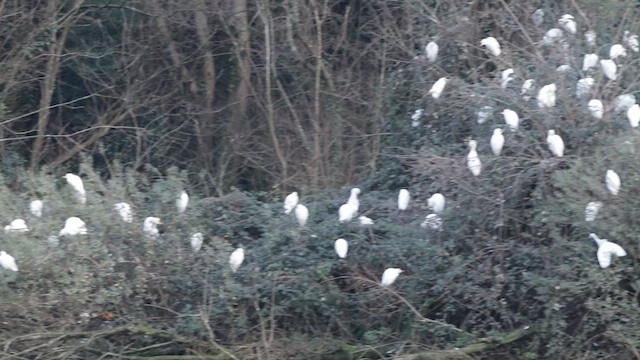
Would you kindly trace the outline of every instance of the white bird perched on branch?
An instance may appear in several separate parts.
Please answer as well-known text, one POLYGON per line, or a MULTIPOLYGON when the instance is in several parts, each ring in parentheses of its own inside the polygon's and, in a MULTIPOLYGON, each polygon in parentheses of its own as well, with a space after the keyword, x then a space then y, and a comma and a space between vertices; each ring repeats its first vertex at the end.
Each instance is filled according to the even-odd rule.
POLYGON ((38 217, 42 217, 43 205, 43 201, 38 199, 31 201, 29 205, 30 213, 35 216, 38 217))
POLYGON ((176 207, 179 214, 183 213, 186 211, 189 201, 189 196, 186 191, 181 191, 176 201, 176 207))
POLYGON ((630 125, 630 126, 634 128, 639 126, 640 124, 640 105, 636 104, 633 104, 627 111, 627 117, 629 121, 630 125))
POLYGON ((128 203, 124 202, 121 202, 114 204, 114 209, 119 215, 122 219, 124 221, 130 223, 132 222, 133 218, 131 207, 128 203))
POLYGON ((12 270, 10 271, 18 272, 19 270, 16 263, 15 258, 8 254, 4 251, 0 251, 0 265, 5 269, 12 270))
POLYGON ((301 204, 297 204, 295 208, 294 213, 297 221, 300 227, 304 227, 306 224, 309 217, 309 211, 308 209, 305 205, 301 204))
POLYGON ((558 22, 563 29, 568 32, 572 34, 576 34, 577 30, 577 27, 573 16, 569 14, 564 14, 558 21, 558 22))
POLYGON ((594 67, 598 65, 599 58, 597 54, 593 53, 584 55, 582 69, 583 71, 587 71, 594 67))
POLYGON ((609 57, 612 61, 613 60, 619 57, 626 57, 627 55, 626 49, 620 44, 615 44, 610 47, 609 53, 609 57))
POLYGON ((494 155, 498 156, 500 155, 504 145, 505 141, 504 135, 503 134, 502 129, 498 128, 494 129, 493 134, 490 140, 490 146, 494 155))
POLYGON ((439 47, 437 43, 433 41, 431 41, 426 45, 425 50, 426 57, 428 61, 432 63, 436 61, 438 55, 439 47))
POLYGON ((592 233, 588 236, 596 242, 598 246, 597 255, 597 259, 599 264, 601 268, 606 268, 610 266, 613 256, 622 257, 627 255, 626 251, 619 245, 610 241, 606 239, 600 239, 596 234, 592 233))
POLYGON ((64 228, 59 231, 59 236, 70 235, 70 236, 87 234, 87 230, 85 222, 78 217, 69 217, 65 222, 64 228))
POLYGON ((74 174, 70 173, 66 173, 63 177, 65 178, 68 183, 72 186, 76 193, 76 195, 78 199, 81 204, 85 204, 86 202, 86 193, 84 188, 82 179, 78 176, 74 174))
POLYGON ((359 216, 358 219, 360 226, 365 227, 369 227, 374 225, 374 221, 370 218, 366 216, 359 216))
POLYGON ((443 212, 445 207, 446 201, 446 200, 443 194, 439 193, 434 193, 428 200, 428 205, 434 213, 439 214, 443 212))
POLYGON ((602 119, 604 114, 604 106, 601 100, 597 99, 593 99, 588 102, 587 106, 590 112, 593 117, 598 119, 602 119))
POLYGON ((244 249, 242 248, 238 248, 230 254, 229 262, 232 272, 236 272, 237 271, 244 260, 244 249))
POLYGON ((586 207, 585 210, 585 221, 590 222, 595 221, 597 215, 599 210, 602 206, 602 202, 589 202, 586 207))
POLYGON ((617 96, 614 102, 614 110, 616 113, 620 113, 624 111, 628 111, 629 108, 635 104, 636 104, 636 99, 634 95, 630 94, 624 94, 617 96))
POLYGON ((348 202, 339 207, 339 222, 349 222, 355 217, 358 212, 359 208, 359 203, 358 196, 361 192, 359 188, 352 188, 350 194, 350 198, 349 196, 348 202))
POLYGON ((5 233, 20 232, 27 232, 28 228, 25 220, 21 219, 14 219, 10 224, 5 226, 4 229, 5 233))
POLYGON ((506 89, 508 85, 508 83, 512 81, 513 79, 514 68, 509 68, 509 69, 503 70, 501 73, 501 85, 502 89, 506 89))
POLYGON ((530 98, 529 93, 535 83, 535 79, 528 79, 523 82, 523 84, 521 88, 521 93, 520 93, 525 101, 528 101, 530 98))
POLYGON ((563 39, 563 35, 564 37, 562 30, 557 28, 553 28, 548 30, 545 34, 543 38, 543 44, 548 45, 550 45, 559 42, 563 39))
POLYGON ((348 248, 348 242, 344 239, 340 238, 335 241, 334 245, 334 249, 339 258, 344 258, 347 256, 348 248))
POLYGON ((398 205, 398 209, 402 211, 407 209, 410 201, 410 194, 408 190, 406 189, 400 189, 397 201, 398 205))
POLYGON ((445 87, 447 82, 447 78, 446 77, 442 77, 436 81, 429 91, 429 95, 430 93, 434 99, 438 99, 441 95, 445 87))
POLYGON ((297 205, 299 200, 298 194, 297 192, 293 192, 291 193, 285 197, 284 204, 284 210, 285 214, 289 214, 297 205))
POLYGON ((476 150, 477 146, 477 142, 474 140, 469 140, 468 147, 469 145, 469 152, 467 156, 467 164, 469 169, 474 176, 478 176, 481 172, 482 166, 479 156, 476 150))
POLYGON ((519 118, 518 114, 514 111, 509 109, 504 109, 501 114, 502 114, 505 121, 511 131, 515 131, 518 129, 519 123, 519 118))
POLYGON ((146 217, 143 223, 143 231, 147 236, 151 238, 155 238, 159 236, 159 231, 157 227, 161 223, 161 219, 157 217, 146 217))
POLYGON ((619 175, 614 171, 610 169, 606 172, 605 180, 606 186, 609 191, 612 195, 618 195, 621 185, 621 181, 619 175))
POLYGON ((589 30, 585 32, 584 36, 588 46, 594 47, 596 44, 596 35, 595 31, 591 30, 589 30))
POLYGON ((624 31, 623 40, 624 43, 635 52, 639 52, 640 50, 640 43, 638 40, 638 35, 630 35, 630 31, 624 31))
POLYGON ((203 242, 204 238, 202 233, 198 232, 192 235, 190 239, 190 243, 192 250, 196 253, 200 250, 203 244, 203 242))
POLYGON ((607 59, 602 59, 604 60, 600 60, 600 64, 605 76, 611 80, 616 80, 617 78, 617 66, 613 60, 607 59))
POLYGON ((547 107, 547 108, 555 106, 556 102, 556 87, 555 82, 544 86, 540 89, 537 97, 538 107, 541 108, 547 107))
POLYGON ((564 143, 562 139, 559 135, 555 133, 555 130, 548 130, 547 142, 549 149, 554 156, 558 157, 562 157, 564 153, 564 143))
POLYGON ((381 281, 381 286, 386 287, 387 287, 393 284, 401 273, 403 272, 403 270, 398 268, 387 268, 383 273, 381 281))
POLYGON ((579 80, 578 80, 576 88, 576 96, 579 98, 584 98, 588 96, 591 92, 591 90, 594 84, 595 84, 595 80, 590 77, 586 77, 588 78, 583 78, 579 80))
POLYGON ((487 49, 492 55, 497 57, 501 54, 501 50, 499 42, 493 37, 489 37, 482 39, 480 43, 482 47, 484 45, 487 49))

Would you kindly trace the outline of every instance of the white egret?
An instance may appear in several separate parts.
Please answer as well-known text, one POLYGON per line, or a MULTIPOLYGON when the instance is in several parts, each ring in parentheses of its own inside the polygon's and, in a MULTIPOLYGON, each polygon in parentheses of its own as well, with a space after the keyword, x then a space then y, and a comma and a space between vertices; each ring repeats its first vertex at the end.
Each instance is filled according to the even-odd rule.
POLYGON ((540 8, 539 8, 532 13, 531 18, 535 26, 541 26, 544 21, 544 10, 540 8))
POLYGON ((410 194, 408 190, 406 189, 402 189, 399 191, 398 200, 397 198, 398 208, 400 210, 407 210, 410 199, 410 194))
POLYGON ((493 37, 488 37, 483 39, 482 39, 480 43, 481 45, 486 47, 492 55, 497 57, 501 54, 501 50, 499 42, 493 37))
POLYGON ((605 76, 611 80, 616 80, 617 78, 617 66, 613 60, 607 59, 602 59, 604 60, 600 60, 600 64, 605 76))
POLYGON ((431 41, 426 45, 425 50, 427 60, 432 63, 436 61, 438 55, 439 47, 437 43, 433 41, 431 41))
POLYGON ((635 128, 639 126, 640 124, 640 105, 636 104, 633 104, 627 111, 627 117, 629 121, 631 127, 635 128))
POLYGON ((601 100, 597 99, 593 99, 589 101, 587 105, 588 109, 593 117, 598 119, 602 119, 603 118, 604 110, 604 106, 601 100))
POLYGON ((162 224, 161 219, 157 217, 146 217, 143 223, 143 231, 148 237, 155 238, 159 235, 159 231, 157 227, 160 224, 162 224))
POLYGON ((508 85, 509 82, 513 80, 514 69, 510 68, 509 69, 503 70, 501 73, 501 85, 502 89, 506 89, 508 85))
POLYGON ((556 72, 563 73, 567 73, 571 71, 572 70, 571 66, 567 64, 562 64, 564 65, 561 65, 556 68, 556 72))
POLYGON ((438 214, 433 213, 428 215, 427 215, 424 220, 420 225, 423 228, 427 228, 433 230, 441 230, 442 224, 443 222, 441 218, 438 214))
POLYGON ((443 194, 439 193, 434 193, 428 200, 428 205, 434 213, 439 214, 443 212, 445 207, 446 201, 446 200, 443 194))
POLYGON ((587 71, 594 67, 598 65, 599 58, 597 54, 593 53, 584 55, 582 69, 583 71, 587 71))
POLYGON ((518 114, 514 111, 509 109, 504 109, 501 114, 502 114, 505 121, 511 131, 515 131, 518 129, 519 123, 519 118, 518 114))
POLYGON ((424 109, 417 109, 411 117, 412 122, 411 123, 412 127, 418 127, 420 124, 420 119, 422 116, 424 112, 424 109))
POLYGON ((180 214, 185 212, 189 202, 189 196, 186 191, 181 191, 180 195, 176 201, 176 206, 177 210, 180 214))
POLYGON ((477 122, 478 124, 482 124, 486 122, 492 115, 494 109, 490 106, 483 106, 478 110, 477 115, 477 122))
POLYGON ((554 43, 559 42, 563 39, 563 33, 561 29, 556 28, 552 28, 546 32, 543 38, 543 43, 547 45, 550 45, 554 43))
POLYGON ((384 287, 387 287, 393 284, 401 273, 403 272, 403 270, 398 268, 387 268, 383 273, 381 281, 381 285, 384 287))
POLYGON ((19 271, 15 259, 4 251, 0 251, 0 265, 5 269, 17 272, 19 271))
POLYGON ((244 249, 242 248, 238 248, 234 251, 233 251, 231 255, 230 254, 229 262, 232 272, 236 272, 237 271, 244 260, 244 249))
POLYGON ((297 205, 299 200, 299 197, 297 192, 293 192, 291 193, 285 197, 284 204, 284 210, 285 214, 289 214, 297 205))
POLYGON ((14 219, 10 224, 5 226, 4 229, 5 233, 20 232, 27 232, 28 228, 25 220, 21 219, 14 219))
POLYGON ((37 217, 41 217, 42 216, 43 206, 43 201, 38 199, 31 201, 29 205, 30 213, 35 216, 37 217))
POLYGON ((192 250, 196 253, 200 250, 203 244, 203 242, 204 238, 202 233, 198 232, 192 235, 190 239, 190 243, 192 250))
POLYGON ((556 87, 555 83, 551 83, 542 87, 539 91, 537 98, 539 108, 543 108, 547 107, 547 108, 555 106, 556 102, 556 87))
POLYGON ((369 227, 374 225, 374 221, 370 218, 365 216, 359 216, 358 219, 360 226, 365 227, 369 227))
POLYGON ((606 172, 605 180, 606 186, 609 191, 612 195, 618 195, 621 185, 621 181, 619 175, 614 171, 610 169, 606 172))
POLYGON ((70 217, 66 219, 64 228, 59 231, 59 236, 72 235, 70 236, 76 235, 87 234, 87 230, 85 222, 78 217, 70 217))
POLYGON ((620 44, 615 44, 610 47, 609 53, 609 57, 612 61, 613 60, 619 57, 626 57, 627 55, 626 49, 620 44))
POLYGON ((441 78, 437 80, 429 91, 429 95, 430 93, 434 99, 438 99, 441 95, 445 87, 447 82, 447 78, 445 77, 441 77, 441 78))
POLYGON ((304 205, 302 204, 298 204, 295 209, 294 212, 295 216, 300 227, 304 227, 306 224, 309 217, 309 212, 308 208, 304 205))
POLYGON ((76 195, 81 204, 85 204, 86 202, 86 193, 84 188, 82 179, 78 176, 74 174, 70 173, 66 173, 63 177, 65 178, 68 183, 72 186, 76 193, 76 195))
POLYGON ((589 30, 585 32, 584 36, 588 46, 594 47, 596 43, 596 35, 595 31, 591 30, 589 30))
POLYGON ((347 256, 348 248, 348 242, 344 239, 340 238, 335 241, 334 245, 334 249, 339 258, 344 258, 347 256))
POLYGON ((591 94, 591 90, 595 82, 594 78, 588 77, 580 79, 577 83, 576 90, 576 96, 579 98, 584 98, 591 94))
POLYGON ((603 206, 602 202, 589 202, 586 207, 585 210, 585 221, 590 222, 595 221, 595 220, 600 208, 603 206))
POLYGON ((523 82, 520 95, 521 94, 522 95, 524 100, 527 101, 530 99, 529 93, 535 83, 535 79, 528 79, 523 82))
POLYGON ((131 207, 128 203, 124 202, 122 202, 114 204, 114 209, 119 215, 122 219, 124 221, 130 223, 133 221, 133 217, 131 207))
POLYGON ((493 134, 490 140, 490 144, 492 151, 494 155, 499 156, 503 148, 505 141, 505 140, 502 129, 498 128, 494 129, 493 134))
POLYGON ((572 34, 576 34, 577 30, 576 24, 573 16, 569 14, 564 14, 558 21, 559 25, 566 31, 572 34))
POLYGON ((359 188, 353 188, 351 191, 350 196, 346 204, 343 204, 339 209, 339 222, 348 222, 352 220, 358 212, 359 208, 359 203, 358 196, 361 192, 359 188))
POLYGON ((620 113, 626 111, 632 106, 636 103, 636 99, 634 95, 630 94, 624 94, 617 96, 614 102, 614 110, 616 113, 620 113))
POLYGON ((480 175, 482 166, 480 159, 476 150, 477 146, 477 142, 474 140, 469 140, 468 147, 469 145, 469 152, 467 156, 467 164, 469 169, 474 176, 480 175))
POLYGON ((640 50, 640 44, 638 40, 638 35, 632 34, 631 36, 629 31, 624 31, 623 40, 624 44, 628 46, 630 48, 635 52, 639 52, 640 50))
POLYGON ((596 242, 598 246, 597 255, 597 259, 599 264, 601 268, 606 268, 610 266, 613 256, 622 257, 627 255, 626 251, 619 245, 610 241, 606 239, 600 239, 596 234, 592 233, 588 236, 596 242))
POLYGON ((549 149, 554 156, 558 157, 562 157, 564 153, 564 143, 561 137, 557 134, 556 134, 554 130, 548 130, 547 142, 549 149))

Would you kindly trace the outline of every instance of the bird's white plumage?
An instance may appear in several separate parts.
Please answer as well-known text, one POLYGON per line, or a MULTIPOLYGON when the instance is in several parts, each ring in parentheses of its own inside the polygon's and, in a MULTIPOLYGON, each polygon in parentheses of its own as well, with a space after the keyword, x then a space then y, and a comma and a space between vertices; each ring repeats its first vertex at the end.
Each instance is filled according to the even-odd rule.
POLYGON ((530 93, 534 84, 535 84, 535 80, 533 79, 528 79, 523 82, 521 89, 521 93, 520 93, 525 101, 528 101, 530 98, 530 93))
POLYGON ((299 200, 299 197, 297 192, 292 192, 285 197, 284 204, 284 210, 285 214, 289 214, 297 205, 299 200))
POLYGON ((196 253, 200 250, 203 244, 204 238, 202 233, 198 232, 193 234, 190 238, 190 243, 192 250, 196 253))
POLYGON ((340 238, 335 241, 334 245, 334 249, 339 258, 344 258, 347 256, 348 250, 348 242, 344 239, 340 238))
POLYGON ((564 143, 562 139, 559 135, 555 133, 555 130, 548 130, 547 138, 547 142, 549 149, 554 156, 558 157, 562 157, 564 153, 564 143))
POLYGON ((70 235, 70 236, 87 234, 87 230, 85 222, 78 217, 70 217, 66 219, 64 227, 59 231, 59 236, 70 235))
POLYGON ((544 86, 539 90, 537 98, 539 108, 543 108, 547 107, 547 108, 555 106, 556 102, 556 87, 555 82, 544 86))
POLYGON ((621 180, 618 174, 613 170, 609 169, 606 173, 605 178, 605 183, 607 188, 612 195, 618 195, 621 185, 621 180))
POLYGON ((591 30, 589 30, 584 33, 585 40, 588 46, 593 47, 596 45, 596 35, 595 31, 591 30))
POLYGON ((410 194, 408 190, 406 189, 401 189, 399 192, 397 201, 399 210, 406 210, 408 207, 410 200, 410 194))
POLYGON ((596 242, 598 246, 597 255, 597 259, 599 264, 601 268, 606 268, 610 266, 613 256, 622 257, 627 255, 626 251, 619 245, 610 241, 606 239, 600 239, 596 234, 592 233, 589 236, 596 242))
POLYGON ((611 80, 616 80, 617 78, 617 66, 613 60, 607 59, 601 59, 600 62, 601 67, 605 76, 611 80))
POLYGON ((498 57, 501 53, 501 48, 499 42, 493 37, 489 37, 482 39, 480 43, 482 45, 480 46, 485 46, 490 53, 494 56, 498 57))
POLYGON ((308 209, 305 205, 301 204, 297 204, 295 208, 294 213, 297 221, 300 227, 304 227, 306 224, 308 220, 309 216, 309 211, 308 209))
POLYGON ((17 272, 19 271, 15 259, 4 251, 0 251, 0 265, 5 269, 17 272))
POLYGON ((578 80, 576 88, 576 96, 579 98, 584 98, 591 94, 591 90, 595 82, 594 78, 588 77, 587 78, 583 78, 579 80, 578 80))
POLYGON ((78 176, 74 174, 70 173, 66 173, 63 177, 64 177, 69 185, 71 185, 75 192, 78 199, 81 204, 86 204, 86 194, 83 183, 82 179, 78 176))
POLYGON ((186 191, 181 191, 176 201, 176 206, 178 213, 183 213, 186 211, 189 201, 189 196, 186 191))
POLYGON ((429 62, 435 62, 437 59, 439 48, 438 44, 436 42, 432 41, 426 45, 425 50, 426 57, 429 62))
POLYGON ((385 287, 392 285, 403 271, 402 269, 396 268, 386 268, 382 275, 381 284, 384 288, 385 287))
POLYGON ((439 193, 434 193, 428 200, 428 205, 434 213, 439 214, 443 212, 445 207, 446 201, 446 200, 443 194, 439 193))
POLYGON ((339 222, 349 222, 355 217, 358 212, 359 208, 359 203, 358 196, 361 192, 359 188, 352 188, 348 201, 339 208, 339 222))
POLYGON ((562 64, 564 65, 561 65, 556 68, 556 72, 563 73, 567 73, 571 71, 572 69, 571 65, 567 64, 562 64))
POLYGON ((148 237, 155 238, 159 235, 159 231, 157 227, 161 223, 161 219, 157 217, 146 217, 143 223, 143 231, 148 237))
POLYGON ((121 202, 114 204, 114 209, 122 219, 124 221, 130 223, 133 221, 133 216, 132 212, 131 207, 128 203, 124 202, 121 202))
POLYGON ((636 104, 633 104, 627 111, 627 116, 630 126, 634 128, 639 126, 640 124, 640 105, 636 104))
POLYGON ((233 251, 231 255, 230 254, 229 262, 232 272, 236 272, 237 271, 244 260, 244 249, 242 248, 237 248, 237 249, 233 251))
POLYGON ((429 91, 429 93, 434 99, 438 99, 441 95, 445 87, 447 82, 447 78, 446 77, 442 77, 436 81, 433 85, 429 91))
POLYGON ((500 155, 504 145, 505 141, 504 135, 503 134, 502 129, 498 128, 494 129, 493 134, 490 140, 490 146, 494 155, 498 156, 500 155))
POLYGON ((630 94, 624 94, 617 96, 614 102, 614 110, 616 113, 620 113, 626 111, 632 106, 636 103, 636 99, 634 95, 630 94))
POLYGON ((588 109, 593 117, 598 119, 602 119, 604 114, 604 105, 601 100, 597 99, 593 99, 589 101, 587 105, 588 109))
POLYGON ((595 220, 600 208, 603 206, 602 202, 589 202, 585 208, 585 221, 590 222, 595 221, 595 220))
POLYGON ((478 124, 482 124, 486 122, 492 115, 494 109, 490 106, 483 106, 478 110, 477 115, 477 122, 478 124))
POLYGON ((30 213, 35 216, 38 217, 42 217, 43 209, 43 201, 38 199, 31 201, 29 205, 30 213))
POLYGON ((511 131, 515 131, 518 129, 519 123, 519 118, 518 114, 514 111, 509 109, 504 109, 502 112, 503 117, 506 123, 511 131))
POLYGON ((28 227, 25 220, 21 219, 14 219, 10 224, 5 226, 4 229, 5 233, 23 232, 27 232, 28 231, 28 227))
POLYGON ((424 109, 417 109, 413 114, 411 117, 412 125, 412 127, 418 127, 420 124, 420 120, 424 112, 424 109))
POLYGON ((633 34, 633 35, 628 31, 624 31, 623 40, 624 44, 630 48, 631 48, 631 50, 635 52, 639 52, 640 50, 640 43, 638 39, 638 35, 633 34))
POLYGON ((531 18, 535 26, 541 26, 544 21, 544 10, 539 8, 532 13, 531 18))
POLYGON ((482 167, 481 161, 478 154, 476 149, 477 147, 477 142, 474 140, 469 140, 468 147, 469 145, 469 152, 467 156, 467 164, 469 169, 474 176, 480 175, 482 167))
POLYGON ((514 69, 510 68, 509 69, 503 70, 501 73, 501 85, 502 89, 506 89, 508 85, 509 82, 513 80, 514 69))
POLYGON ((441 229, 443 222, 441 218, 438 214, 433 213, 428 215, 427 215, 424 220, 420 225, 423 228, 434 230, 441 230, 441 229))
POLYGON ((594 53, 590 53, 592 54, 585 54, 583 61, 582 69, 583 71, 587 71, 591 69, 592 68, 597 67, 599 59, 598 55, 594 53))
POLYGON ((577 27, 573 16, 569 14, 564 14, 558 21, 559 25, 566 31, 571 34, 576 34, 577 30, 577 27))
POLYGON ((548 30, 545 34, 543 38, 543 42, 545 45, 549 45, 562 41, 564 36, 562 30, 557 28, 553 28, 548 30))
POLYGON ((359 216, 358 219, 360 226, 365 227, 369 227, 374 225, 374 221, 370 218, 366 216, 359 216))
POLYGON ((626 49, 625 49, 623 45, 619 44, 615 44, 610 47, 609 53, 609 57, 612 61, 613 60, 619 57, 626 57, 627 55, 626 49))

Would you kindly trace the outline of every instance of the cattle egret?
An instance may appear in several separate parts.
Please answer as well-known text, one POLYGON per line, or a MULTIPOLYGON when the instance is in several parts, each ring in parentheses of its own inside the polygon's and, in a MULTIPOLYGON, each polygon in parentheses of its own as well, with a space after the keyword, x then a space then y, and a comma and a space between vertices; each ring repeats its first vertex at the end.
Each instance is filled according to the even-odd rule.
POLYGON ((599 210, 602 206, 602 202, 589 202, 586 207, 585 210, 585 221, 590 222, 595 221, 597 214, 599 210))
POLYGON ((41 217, 42 216, 43 206, 43 201, 38 199, 30 202, 29 208, 31 214, 37 217, 41 217))
POLYGON ((5 233, 18 232, 27 232, 28 230, 27 224, 26 224, 25 220, 21 219, 14 219, 10 224, 5 226, 4 229, 5 233))
POLYGON ((492 55, 497 57, 501 54, 501 50, 499 42, 493 37, 488 37, 483 39, 482 39, 480 43, 481 45, 486 47, 492 55))
POLYGON ((539 108, 551 107, 555 106, 556 102, 556 85, 553 83, 544 86, 540 89, 537 97, 538 103, 539 108))
POLYGON ((229 262, 232 272, 236 272, 237 271, 244 260, 244 249, 242 248, 238 248, 234 251, 233 251, 231 255, 230 254, 229 262))
POLYGON ((420 225, 423 228, 427 228, 433 230, 441 230, 442 224, 443 223, 441 217, 437 214, 432 214, 434 213, 427 215, 424 220, 420 225))
POLYGON ((563 73, 567 73, 571 71, 572 70, 571 66, 567 64, 562 64, 564 65, 561 65, 556 68, 556 72, 563 73))
POLYGON ((525 80, 521 88, 521 96, 522 94, 524 100, 527 101, 530 99, 529 93, 533 86, 536 80, 532 79, 528 79, 526 80, 525 80))
POLYGON ((429 95, 430 93, 434 99, 438 99, 442 93, 445 87, 447 82, 447 78, 445 77, 441 77, 441 78, 437 80, 429 91, 429 95))
POLYGON ((579 98, 584 98, 591 94, 591 90, 595 82, 593 78, 587 77, 588 78, 584 78, 580 79, 577 83, 576 90, 576 96, 579 98))
POLYGON ((393 284, 401 273, 403 272, 403 270, 398 268, 387 268, 383 273, 381 281, 381 285, 384 287, 387 287, 393 284))
POLYGON ((359 204, 358 195, 361 191, 357 188, 353 188, 351 191, 350 196, 346 204, 343 204, 339 209, 339 222, 348 222, 352 220, 358 212, 359 208, 359 204))
POLYGON ((547 45, 550 45, 554 43, 559 42, 563 39, 563 31, 557 28, 552 28, 546 32, 543 38, 543 43, 547 45))
POLYGON ((627 255, 626 251, 619 245, 615 243, 611 242, 606 239, 600 239, 596 234, 592 233, 588 236, 596 242, 598 246, 597 255, 597 259, 599 264, 601 268, 606 268, 610 266, 613 256, 622 257, 627 255))
POLYGON ((300 204, 298 204, 295 209, 294 212, 295 216, 300 227, 304 227, 306 224, 309 217, 309 212, 308 208, 304 205, 300 204))
POLYGON ((625 57, 627 56, 626 49, 620 44, 615 44, 610 47, 609 53, 609 57, 612 61, 613 60, 619 57, 625 57))
POLYGON ((410 194, 408 190, 406 189, 401 189, 399 192, 398 198, 397 203, 398 201, 398 209, 401 210, 407 210, 410 199, 410 194))
POLYGON ((289 214, 297 205, 299 200, 298 194, 297 192, 293 192, 286 196, 286 197, 284 201, 284 210, 285 214, 289 214))
POLYGON ((634 95, 630 94, 624 94, 617 96, 614 102, 614 110, 616 113, 620 113, 626 111, 632 106, 636 103, 636 99, 634 95))
POLYGON ((630 126, 634 128, 639 126, 640 122, 640 105, 636 104, 632 105, 627 111, 627 117, 629 121, 630 125, 630 126))
POLYGON ((202 233, 198 232, 193 234, 190 239, 190 243, 192 250, 196 253, 200 250, 203 244, 203 242, 204 238, 202 233))
POLYGON ((512 76, 514 72, 515 71, 511 68, 504 70, 501 73, 501 85, 502 89, 506 89, 508 85, 509 82, 514 79, 513 78, 512 76))
POLYGON ((8 254, 4 251, 0 251, 0 265, 5 269, 7 269, 12 271, 17 272, 19 271, 16 263, 14 257, 8 254))
POLYGON ((446 201, 445 196, 440 193, 434 193, 428 200, 428 206, 431 208, 434 213, 439 214, 443 212, 445 207, 446 201))
POLYGON ((65 178, 68 183, 72 186, 76 193, 76 195, 81 204, 85 204, 86 202, 86 193, 84 188, 82 179, 78 176, 74 174, 70 173, 66 173, 63 177, 65 178))
POLYGON ((604 110, 604 106, 601 100, 595 99, 593 99, 588 102, 587 106, 591 114, 594 118, 601 119, 603 118, 604 110))
POLYGON ((582 69, 583 71, 587 71, 594 67, 598 65, 599 58, 597 54, 592 53, 590 54, 585 54, 583 61, 582 69))
POLYGON ((630 35, 629 31, 624 31, 623 40, 624 44, 628 46, 630 48, 635 52, 639 52, 640 50, 640 44, 638 40, 638 35, 630 35))
POLYGON ((505 140, 502 130, 503 129, 496 128, 498 129, 494 129, 493 134, 490 140, 490 144, 492 151, 494 155, 499 156, 503 148, 505 140))
POLYGON ((159 236, 159 231, 157 227, 160 224, 162 224, 160 218, 156 217, 146 217, 143 223, 143 232, 149 237, 154 238, 158 236, 159 236))
POLYGON ((518 129, 519 123, 519 118, 518 114, 514 111, 509 109, 504 109, 502 113, 505 122, 508 126, 511 131, 515 131, 518 129))
POLYGON ((482 124, 486 122, 492 115, 493 109, 491 106, 483 106, 478 110, 477 115, 477 122, 478 124, 482 124))
POLYGON ((561 137, 557 134, 556 134, 554 130, 548 130, 547 142, 549 149, 554 156, 558 157, 562 157, 564 153, 564 143, 561 137))
POLYGON ((469 169, 474 176, 480 175, 482 166, 480 159, 476 150, 477 146, 477 142, 474 140, 469 140, 468 147, 469 145, 469 152, 467 156, 467 164, 469 169))
POLYGON ((339 258, 345 258, 347 254, 348 250, 348 242, 344 239, 340 238, 335 241, 334 246, 335 251, 339 258))
POLYGON ((412 122, 411 123, 412 127, 418 127, 420 124, 420 119, 422 116, 424 112, 424 109, 417 109, 411 117, 412 122))
POLYGON ((537 9, 532 13, 531 18, 535 26, 541 26, 544 21, 544 10, 542 9, 537 9))
POLYGON ((564 14, 558 21, 559 25, 566 31, 572 34, 576 34, 577 29, 575 21, 573 16, 569 14, 564 14))
POLYGON ((77 217, 70 217, 66 219, 64 228, 59 231, 59 236, 70 235, 72 236, 75 235, 87 234, 87 230, 86 225, 84 221, 77 217))
POLYGON ((600 64, 605 76, 611 80, 616 80, 617 78, 617 66, 613 60, 607 59, 602 59, 604 60, 600 60, 600 64))
POLYGON ((122 202, 114 204, 114 209, 119 215, 122 219, 124 221, 130 223, 133 221, 133 217, 131 207, 128 203, 124 202, 122 202))
POLYGON ((612 195, 618 195, 621 185, 621 181, 619 175, 614 171, 610 169, 608 170, 607 170, 605 179, 606 185, 607 188, 612 195))
POLYGON ((185 212, 189 202, 189 198, 188 194, 184 191, 182 191, 176 201, 176 206, 178 213, 183 213, 185 212))
POLYGON ((374 221, 370 218, 365 216, 359 216, 358 219, 360 226, 365 227, 373 226, 374 225, 374 221))
POLYGON ((436 42, 431 41, 426 45, 425 50, 427 60, 432 63, 436 61, 438 55, 439 47, 436 42))
POLYGON ((596 33, 592 30, 588 30, 584 35, 586 41, 588 46, 594 47, 596 43, 596 33))

